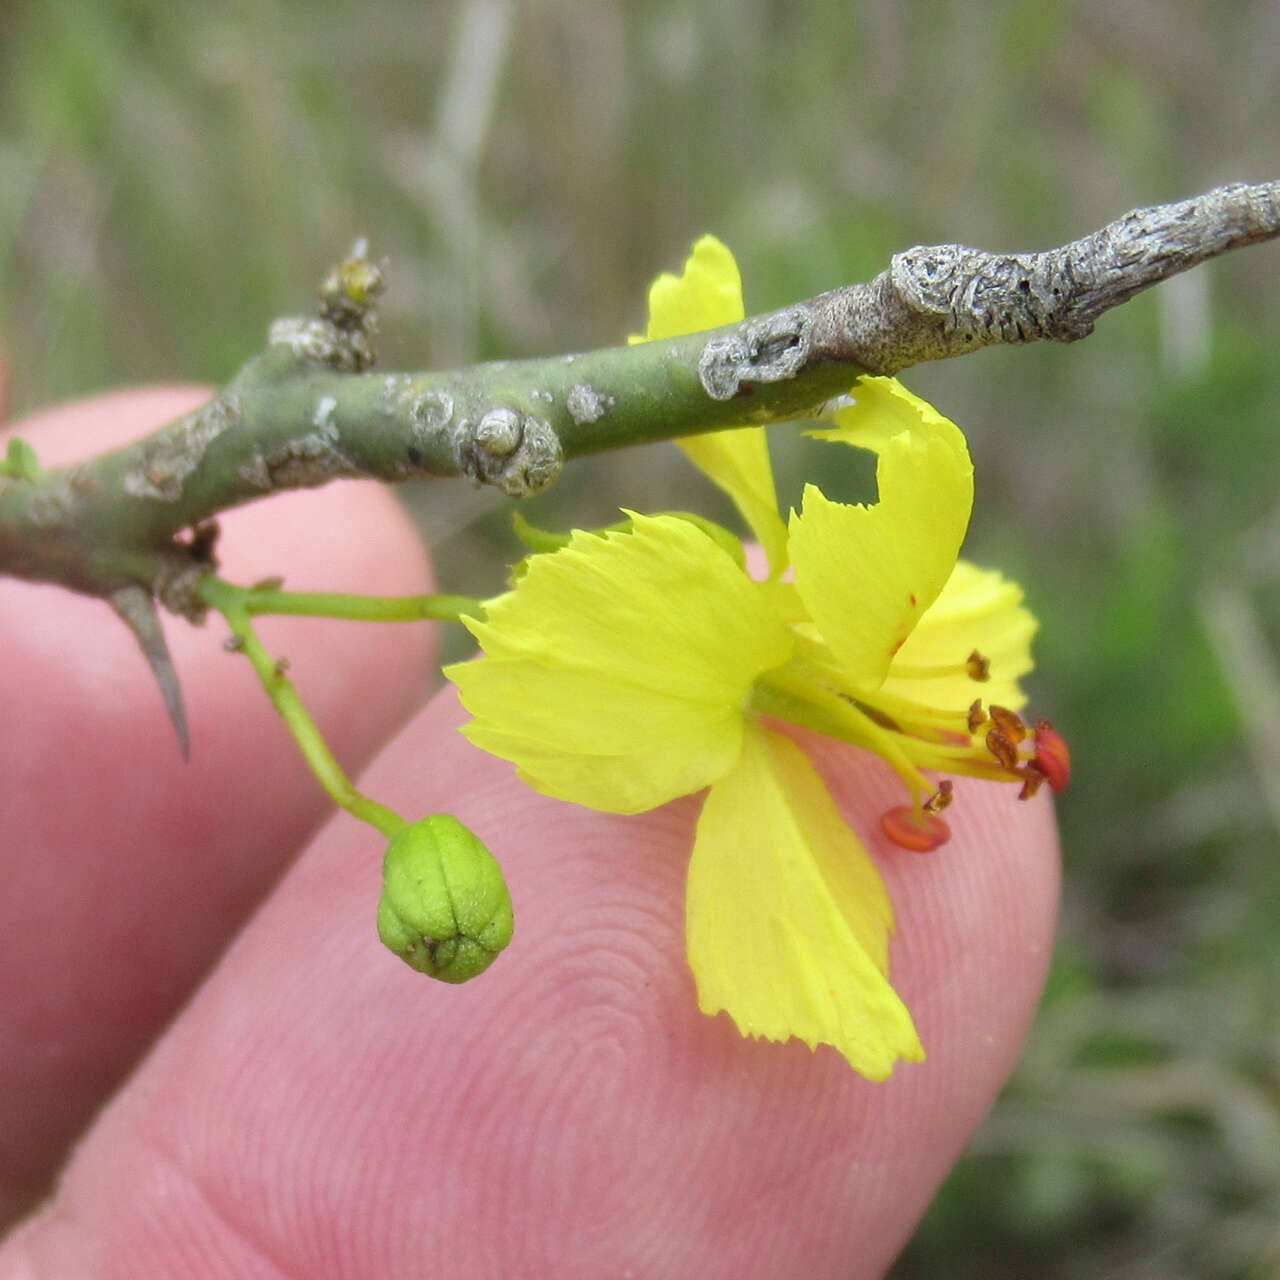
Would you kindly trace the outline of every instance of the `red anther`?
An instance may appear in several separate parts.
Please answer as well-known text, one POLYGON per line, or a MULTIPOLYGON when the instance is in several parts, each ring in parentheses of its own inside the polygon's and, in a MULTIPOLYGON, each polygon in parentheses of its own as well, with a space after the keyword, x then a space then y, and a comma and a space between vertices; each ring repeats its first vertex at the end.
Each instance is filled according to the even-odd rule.
POLYGON ((1026 726, 1020 717, 1014 712, 1006 708, 993 704, 990 708, 990 717, 1005 738, 1015 745, 1023 741, 1027 734, 1026 726))
POLYGON ((950 830, 946 823, 934 813, 918 811, 913 806, 898 806, 883 813, 880 820, 883 832, 892 842, 906 849, 919 852, 930 852, 949 840, 950 830))
POLYGON ((1038 720, 1035 725, 1035 744, 1034 765, 1045 777, 1054 792, 1061 792, 1066 786, 1070 778, 1071 766, 1070 752, 1064 738, 1045 720, 1038 720))
POLYGON ((980 699, 976 699, 969 705, 967 721, 970 734, 975 734, 988 718, 984 710, 980 699))
POLYGON ((990 677, 989 668, 990 664, 988 659, 974 649, 966 660, 966 665, 969 677, 977 682, 987 682, 990 677))
POLYGON ((986 734, 986 745, 992 754, 1003 768, 1009 771, 1016 771, 1019 761, 1016 745, 998 728, 993 728, 986 734))

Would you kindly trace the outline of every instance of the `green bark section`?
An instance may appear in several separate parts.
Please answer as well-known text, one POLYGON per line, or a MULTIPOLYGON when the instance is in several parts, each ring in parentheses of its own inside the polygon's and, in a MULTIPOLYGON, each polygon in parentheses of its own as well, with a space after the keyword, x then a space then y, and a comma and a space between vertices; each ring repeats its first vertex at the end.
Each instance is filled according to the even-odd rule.
POLYGON ((130 445, 70 467, 0 481, 0 570, 100 595, 136 583, 164 597, 163 582, 191 566, 192 553, 177 537, 223 511, 287 488, 310 487, 347 475, 394 482, 425 475, 470 477, 502 483, 505 444, 479 445, 475 428, 496 410, 513 422, 546 424, 565 458, 738 425, 794 418, 851 386, 859 371, 845 363, 810 359, 793 375, 753 382, 749 360, 742 365, 744 381, 732 397, 713 400, 699 379, 699 361, 710 340, 740 332, 740 325, 721 330, 577 355, 485 364, 450 373, 348 373, 301 356, 288 342, 278 342, 252 361, 210 403, 130 445))

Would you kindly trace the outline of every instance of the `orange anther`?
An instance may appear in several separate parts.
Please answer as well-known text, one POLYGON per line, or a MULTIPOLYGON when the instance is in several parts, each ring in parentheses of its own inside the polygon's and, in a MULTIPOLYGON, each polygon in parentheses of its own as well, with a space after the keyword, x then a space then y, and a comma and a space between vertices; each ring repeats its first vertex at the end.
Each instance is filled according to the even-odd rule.
POLYGON ((990 679, 989 666, 989 660, 975 649, 971 653, 966 661, 967 670, 970 678, 978 682, 986 682, 990 679))
POLYGON ((913 806, 898 806, 887 811, 881 817, 881 826, 884 833, 892 842, 903 848, 919 852, 930 852, 949 840, 950 832, 946 823, 934 813, 918 811, 913 806))
POLYGON ((1027 728, 1021 718, 1014 712, 1006 708, 993 704, 990 708, 990 717, 1005 738, 1015 745, 1021 742, 1027 735, 1027 728))
POLYGON ((1027 763, 1021 771, 1023 783, 1018 796, 1018 800, 1025 800, 1034 796, 1045 779, 1045 775, 1038 769, 1034 763, 1027 763))
POLYGON ((990 730, 986 736, 986 745, 1001 766, 1006 770, 1013 771, 1017 768, 1019 761, 1017 750, 1014 742, 997 727, 990 730))
POLYGON ((938 785, 938 790, 925 801, 922 807, 926 813, 937 814, 948 808, 953 799, 953 782, 948 779, 942 779, 938 785))
POLYGON ((970 705, 967 719, 969 731, 973 735, 988 720, 980 699, 975 699, 970 705))

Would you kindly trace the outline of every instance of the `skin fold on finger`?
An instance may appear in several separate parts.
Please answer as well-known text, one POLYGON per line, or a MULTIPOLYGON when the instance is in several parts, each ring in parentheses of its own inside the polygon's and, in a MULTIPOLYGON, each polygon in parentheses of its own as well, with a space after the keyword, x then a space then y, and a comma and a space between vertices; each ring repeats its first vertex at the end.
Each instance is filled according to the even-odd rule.
MULTIPOLYGON (((191 762, 183 763, 154 682, 133 640, 103 602, 54 588, 0 578, 0 695, 6 712, 0 742, 0 855, 5 887, 0 906, 5 963, 0 968, 0 1164, 0 1222, 43 1191, 67 1146, 216 959, 221 949, 331 809, 245 662, 222 649, 225 626, 214 617, 199 629, 171 617, 163 621, 185 697, 192 742, 191 762)), ((244 582, 281 572, 294 587, 405 594, 430 589, 421 543, 389 492, 377 485, 341 481, 322 490, 287 494, 227 514, 218 548, 224 575, 244 582)), ((267 645, 293 662, 290 671, 343 765, 356 772, 420 704, 429 686, 435 639, 426 625, 383 627, 321 620, 271 619, 260 624, 267 645)), ((13 426, 49 466, 87 456, 158 426, 206 399, 208 392, 190 387, 118 393, 61 407, 13 426)))
MULTIPOLYGON (((430 983, 380 949, 373 928, 381 846, 340 814, 288 876, 77 1153, 54 1204, 13 1239, 9 1275, 332 1277, 431 1274, 443 1259, 477 1280, 500 1277, 875 1277, 889 1264, 1010 1069, 1031 1018, 1047 964, 1057 902, 1057 839, 1047 796, 1019 805, 1009 788, 968 782, 949 813, 954 839, 932 856, 890 851, 873 838, 898 910, 893 975, 913 1009, 930 1058, 877 1085, 858 1078, 832 1050, 741 1040, 726 1017, 700 1016, 683 956, 683 887, 697 798, 629 819, 597 814, 528 793, 508 765, 479 753, 452 731, 463 715, 446 692, 385 751, 369 775, 381 795, 408 813, 447 809, 476 829, 504 864, 516 909, 516 939, 488 972, 461 988, 430 983)), ((823 742, 813 754, 857 830, 868 833, 901 785, 861 752, 823 742)))

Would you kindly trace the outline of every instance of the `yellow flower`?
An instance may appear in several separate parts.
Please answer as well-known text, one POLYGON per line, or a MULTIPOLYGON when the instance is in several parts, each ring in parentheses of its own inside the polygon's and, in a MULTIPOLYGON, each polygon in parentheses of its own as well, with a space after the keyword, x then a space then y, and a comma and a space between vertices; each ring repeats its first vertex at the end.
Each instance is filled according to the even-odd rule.
MULTIPOLYGON (((685 442, 686 451, 733 499, 770 556, 769 579, 754 581, 718 538, 681 517, 631 514, 629 529, 575 534, 561 551, 533 556, 515 589, 487 603, 485 621, 465 620, 485 654, 447 669, 473 719, 463 730, 476 745, 516 763, 521 778, 547 794, 610 812, 635 813, 706 788, 688 871, 687 953, 704 1013, 729 1012, 742 1034, 833 1045, 861 1074, 882 1080, 898 1060, 924 1057, 910 1016, 888 980, 892 910, 880 875, 802 750, 771 723, 780 718, 867 747, 887 759, 907 783, 911 802, 884 816, 885 833, 907 847, 933 848, 947 837, 938 812, 951 797, 950 781, 934 786, 921 769, 1017 779, 1029 790, 1041 775, 1016 712, 1034 624, 1015 585, 956 560, 972 504, 972 466, 959 429, 890 379, 863 379, 819 436, 876 450, 879 501, 870 505, 835 504, 811 485, 785 525, 778 514, 763 432, 746 428, 685 442), (1001 698, 990 719, 974 698, 975 682, 1001 698)), ((649 338, 721 323, 742 312, 736 266, 727 250, 708 237, 698 243, 683 278, 662 277, 652 291, 649 338)))

